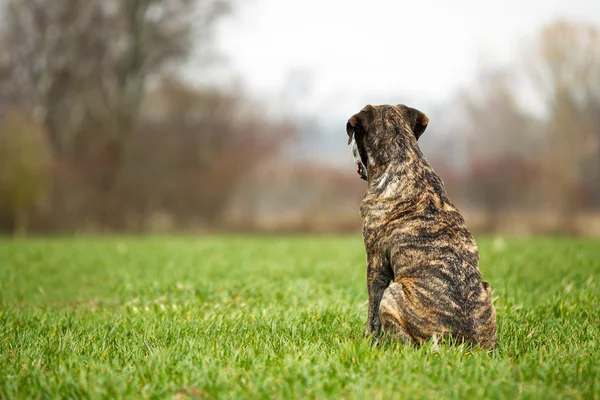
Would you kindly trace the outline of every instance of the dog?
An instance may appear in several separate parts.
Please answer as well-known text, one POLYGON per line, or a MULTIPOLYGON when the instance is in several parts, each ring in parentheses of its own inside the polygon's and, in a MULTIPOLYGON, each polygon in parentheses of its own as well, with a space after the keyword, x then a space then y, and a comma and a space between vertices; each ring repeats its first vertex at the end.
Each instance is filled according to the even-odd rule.
POLYGON ((497 342, 496 313, 492 301, 490 284, 483 281, 478 265, 480 257, 476 243, 459 211, 449 200, 442 181, 423 156, 417 141, 428 125, 429 118, 419 110, 403 105, 368 105, 348 120, 346 129, 360 178, 368 182, 368 188, 360 206, 360 212, 363 222, 363 236, 367 259, 368 312, 366 335, 376 341, 382 332, 405 343, 419 345, 427 341, 448 338, 492 350, 497 342))

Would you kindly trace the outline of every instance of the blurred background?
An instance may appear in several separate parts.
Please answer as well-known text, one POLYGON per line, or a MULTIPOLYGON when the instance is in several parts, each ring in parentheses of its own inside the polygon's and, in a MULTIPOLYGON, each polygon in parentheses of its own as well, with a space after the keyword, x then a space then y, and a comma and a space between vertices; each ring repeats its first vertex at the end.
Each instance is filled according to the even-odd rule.
POLYGON ((428 114, 431 123, 419 142, 425 155, 446 184, 452 200, 462 209, 472 230, 487 233, 600 235, 600 3, 596 0, 472 0, 366 1, 306 0, 302 2, 276 0, 3 0, 0 17, 0 233, 9 235, 48 234, 228 232, 360 232, 358 208, 366 187, 356 174, 345 131, 346 120, 367 104, 407 104, 428 114))

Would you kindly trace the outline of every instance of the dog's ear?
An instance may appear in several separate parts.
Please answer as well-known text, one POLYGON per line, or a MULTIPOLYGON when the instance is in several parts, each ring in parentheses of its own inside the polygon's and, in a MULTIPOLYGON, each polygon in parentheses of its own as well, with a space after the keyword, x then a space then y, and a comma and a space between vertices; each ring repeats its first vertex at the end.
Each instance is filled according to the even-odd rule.
POLYGON ((374 109, 371 105, 367 105, 358 113, 354 115, 347 121, 346 130, 348 137, 348 144, 351 144, 353 138, 358 132, 367 132, 367 125, 374 109))
POLYGON ((347 122, 346 129, 348 137, 348 145, 352 143, 352 140, 359 126, 361 126, 358 114, 354 114, 347 122))
POLYGON ((405 112, 406 118, 417 140, 418 140, 423 133, 426 129, 429 122, 429 118, 422 112, 416 109, 406 106, 402 106, 405 108, 405 112))

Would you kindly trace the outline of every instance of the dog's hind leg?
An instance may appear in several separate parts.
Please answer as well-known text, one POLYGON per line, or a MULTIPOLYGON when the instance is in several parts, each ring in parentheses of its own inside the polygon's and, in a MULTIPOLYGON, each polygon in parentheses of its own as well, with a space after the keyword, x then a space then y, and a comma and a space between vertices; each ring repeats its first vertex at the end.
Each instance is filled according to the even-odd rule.
POLYGON ((416 342, 409 332, 406 324, 404 307, 406 300, 404 295, 402 283, 394 282, 384 291, 379 310, 382 327, 385 334, 395 338, 407 344, 413 344, 416 342))

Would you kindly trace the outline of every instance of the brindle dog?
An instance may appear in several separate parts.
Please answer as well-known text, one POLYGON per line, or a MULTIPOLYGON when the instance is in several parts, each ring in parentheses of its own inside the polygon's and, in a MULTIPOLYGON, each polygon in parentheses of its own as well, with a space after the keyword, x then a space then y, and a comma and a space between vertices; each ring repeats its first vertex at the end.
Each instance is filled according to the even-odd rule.
POLYGON ((367 255, 367 279, 369 302, 366 334, 377 339, 383 326, 384 332, 407 343, 419 344, 431 339, 449 337, 492 350, 496 343, 496 313, 492 303, 490 284, 483 282, 478 265, 479 255, 476 243, 457 208, 448 199, 443 183, 421 153, 417 141, 427 127, 428 119, 422 112, 404 105, 367 106, 348 120, 347 131, 361 178, 368 182, 368 188, 360 208, 363 224, 364 243, 367 255))

